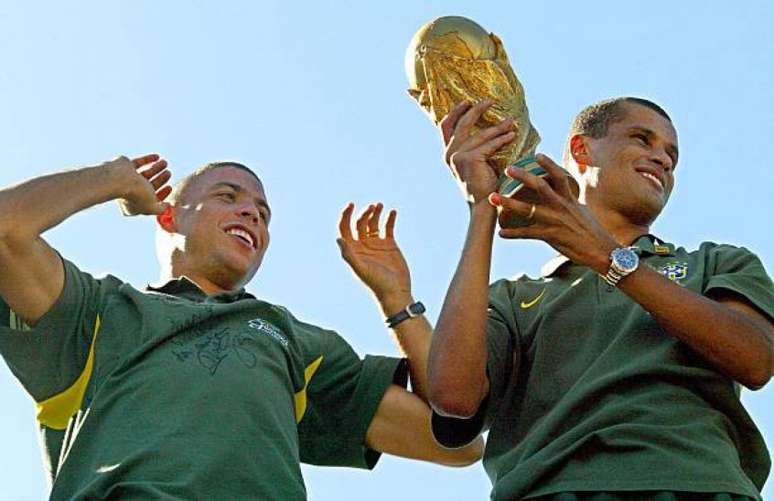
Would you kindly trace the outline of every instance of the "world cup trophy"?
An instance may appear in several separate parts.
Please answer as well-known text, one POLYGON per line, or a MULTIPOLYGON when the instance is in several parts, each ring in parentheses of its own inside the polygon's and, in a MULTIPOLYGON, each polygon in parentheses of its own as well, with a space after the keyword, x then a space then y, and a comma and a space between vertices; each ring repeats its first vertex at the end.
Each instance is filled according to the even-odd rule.
MULTIPOLYGON (((496 125, 506 118, 512 119, 516 126, 514 140, 500 149, 490 157, 490 163, 499 175, 498 193, 529 203, 540 202, 538 195, 519 181, 504 175, 507 166, 516 166, 542 178, 548 174, 535 160, 535 150, 540 140, 539 134, 530 121, 523 88, 511 66, 502 43, 496 35, 489 33, 472 20, 457 16, 444 16, 436 19, 422 26, 413 37, 405 54, 405 67, 409 83, 409 93, 426 112, 436 125, 461 101, 476 103, 490 97, 494 102, 474 126, 473 135, 485 128, 496 125)), ((521 226, 531 224, 527 218, 516 217, 507 222, 507 226, 521 226)), ((566 172, 574 195, 578 195, 578 183, 566 172)))

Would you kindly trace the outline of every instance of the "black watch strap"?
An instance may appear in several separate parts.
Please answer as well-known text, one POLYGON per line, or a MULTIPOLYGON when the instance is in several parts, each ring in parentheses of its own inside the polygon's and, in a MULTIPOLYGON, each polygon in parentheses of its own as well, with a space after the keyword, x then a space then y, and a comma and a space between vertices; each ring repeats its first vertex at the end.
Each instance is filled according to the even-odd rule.
POLYGON ((397 325, 406 320, 423 314, 426 310, 422 302, 416 302, 409 305, 405 308, 397 313, 387 318, 385 321, 389 328, 395 328, 397 325))

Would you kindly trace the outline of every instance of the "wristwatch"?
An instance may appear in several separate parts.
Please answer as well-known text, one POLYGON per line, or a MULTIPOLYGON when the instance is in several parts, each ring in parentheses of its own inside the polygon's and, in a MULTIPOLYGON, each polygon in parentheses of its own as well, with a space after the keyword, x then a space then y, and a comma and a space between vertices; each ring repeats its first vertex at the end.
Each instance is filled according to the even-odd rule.
POLYGON ((390 328, 394 328, 403 321, 423 314, 426 310, 422 302, 416 302, 409 305, 405 308, 397 313, 385 319, 386 324, 390 328))
POLYGON ((603 280, 612 287, 616 287, 619 281, 636 270, 639 265, 639 257, 635 250, 637 247, 621 247, 613 250, 609 256, 611 263, 606 275, 602 276, 603 280))

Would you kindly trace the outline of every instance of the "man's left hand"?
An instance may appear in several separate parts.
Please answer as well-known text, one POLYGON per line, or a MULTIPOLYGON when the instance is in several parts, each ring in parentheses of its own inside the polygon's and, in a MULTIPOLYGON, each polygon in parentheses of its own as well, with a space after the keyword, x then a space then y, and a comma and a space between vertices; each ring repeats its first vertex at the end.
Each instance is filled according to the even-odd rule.
POLYGON ((509 198, 496 193, 490 195, 490 203, 498 208, 500 224, 502 228, 498 233, 502 238, 513 239, 535 239, 544 241, 577 264, 588 266, 599 273, 605 273, 609 266, 609 253, 619 245, 612 236, 597 220, 585 205, 580 204, 572 192, 569 182, 560 167, 545 155, 539 154, 536 161, 547 171, 548 176, 540 178, 521 169, 510 166, 506 173, 537 193, 542 201, 534 205, 509 198), (507 227, 507 221, 515 216, 530 219, 530 225, 521 227, 507 227))
POLYGON ((354 206, 351 202, 346 206, 341 215, 339 223, 339 237, 337 241, 344 259, 356 274, 374 294, 386 313, 391 315, 411 302, 411 280, 408 266, 394 238, 394 230, 397 213, 390 209, 382 237, 380 227, 380 220, 384 205, 380 203, 370 205, 358 218, 355 224, 356 237, 352 234, 351 223, 354 206))

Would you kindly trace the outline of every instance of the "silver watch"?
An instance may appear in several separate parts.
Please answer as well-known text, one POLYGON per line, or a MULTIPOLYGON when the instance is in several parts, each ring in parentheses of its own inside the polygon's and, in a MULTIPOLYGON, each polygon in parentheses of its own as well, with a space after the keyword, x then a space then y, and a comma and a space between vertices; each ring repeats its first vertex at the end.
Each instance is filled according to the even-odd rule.
POLYGON ((611 263, 606 275, 602 276, 603 280, 612 287, 616 287, 619 281, 636 270, 639 265, 639 257, 635 250, 637 247, 621 247, 613 250, 610 255, 610 259, 611 263))

